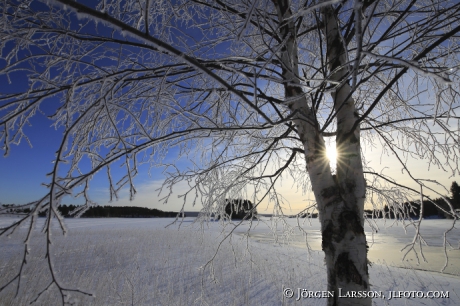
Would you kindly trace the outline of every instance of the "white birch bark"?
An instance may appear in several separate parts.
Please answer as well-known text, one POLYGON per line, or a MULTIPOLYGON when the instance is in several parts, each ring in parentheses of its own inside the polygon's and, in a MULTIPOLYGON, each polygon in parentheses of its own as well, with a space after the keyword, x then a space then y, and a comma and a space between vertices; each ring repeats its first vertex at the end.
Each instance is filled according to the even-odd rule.
MULTIPOLYGON (((322 193, 327 193, 336 198, 333 202, 322 207, 323 218, 322 222, 323 248, 326 254, 326 262, 328 270, 328 288, 336 292, 340 287, 343 292, 352 291, 369 291, 369 281, 367 261, 367 245, 364 230, 364 213, 365 185, 360 147, 360 135, 359 126, 353 130, 352 129, 358 117, 351 91, 351 87, 346 79, 348 71, 347 66, 348 61, 343 39, 338 29, 338 23, 332 6, 324 7, 321 11, 325 27, 323 29, 327 42, 327 60, 329 64, 329 71, 333 72, 330 79, 341 83, 333 94, 334 106, 337 116, 337 132, 336 141, 338 158, 335 190, 322 189, 322 193)), ((329 301, 329 305, 371 305, 371 299, 339 299, 335 298, 335 302, 329 301)))
MULTIPOLYGON (((333 94, 334 104, 338 122, 337 149, 339 156, 336 179, 332 174, 329 162, 326 156, 325 142, 305 95, 301 89, 298 74, 298 50, 295 37, 295 24, 290 20, 280 30, 287 42, 282 51, 283 73, 286 99, 293 101, 290 106, 292 111, 298 113, 294 120, 300 138, 304 146, 307 169, 318 205, 322 234, 322 247, 325 254, 328 278, 328 290, 334 292, 334 297, 328 300, 328 305, 371 305, 371 298, 339 298, 340 293, 369 291, 369 280, 367 262, 367 245, 363 227, 364 223, 363 215, 364 205, 365 187, 362 163, 360 154, 359 127, 349 134, 357 117, 350 85, 343 79, 347 77, 347 59, 341 35, 337 28, 337 22, 331 5, 321 9, 325 27, 323 31, 327 41, 327 60, 329 64, 329 70, 333 72, 329 80, 341 83, 333 94)), ((280 20, 289 20, 292 15, 288 1, 274 1, 280 20)))

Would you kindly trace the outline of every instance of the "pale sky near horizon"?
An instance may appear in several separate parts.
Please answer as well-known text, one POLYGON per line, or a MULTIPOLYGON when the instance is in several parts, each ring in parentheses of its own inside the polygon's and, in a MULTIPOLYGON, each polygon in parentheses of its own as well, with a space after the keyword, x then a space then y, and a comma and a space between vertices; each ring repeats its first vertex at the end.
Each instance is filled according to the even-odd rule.
MULTIPOLYGON (((0 157, 0 204, 24 204, 38 199, 46 193, 46 188, 39 185, 47 180, 46 174, 52 170, 52 160, 59 144, 60 132, 49 128, 52 122, 41 115, 43 117, 32 120, 32 126, 28 130, 33 149, 24 141, 18 146, 13 145, 9 157, 0 157)), ((121 192, 119 200, 109 203, 108 182, 102 171, 90 187, 91 198, 100 205, 135 206, 154 208, 171 211, 176 211, 182 208, 182 199, 178 198, 178 194, 185 191, 185 184, 179 184, 175 189, 167 205, 160 204, 159 200, 165 193, 158 196, 158 189, 163 181, 164 177, 161 173, 161 169, 151 169, 151 176, 148 175, 148 166, 141 166, 139 174, 135 179, 137 193, 134 201, 130 202, 127 187, 121 192)), ((386 167, 383 173, 393 177, 398 183, 407 185, 417 190, 420 188, 406 175, 402 173, 402 167, 393 156, 381 155, 381 148, 379 144, 374 149, 365 148, 365 161, 378 172, 386 167)), ((437 187, 437 191, 444 195, 449 196, 449 189, 452 181, 459 181, 459 177, 448 177, 451 175, 432 166, 428 172, 428 163, 424 161, 418 161, 410 158, 406 161, 415 178, 422 178, 436 180, 444 186, 447 190, 437 187)), ((304 194, 295 187, 292 179, 284 179, 283 183, 278 185, 277 189, 290 204, 284 207, 284 213, 289 214, 297 213, 315 200, 312 192, 304 194)), ((265 203, 257 208, 260 213, 271 213, 273 208, 265 203)), ((66 204, 81 204, 82 200, 66 197, 62 202, 66 204)), ((198 211, 202 206, 192 206, 191 201, 187 201, 185 211, 198 211)), ((431 192, 426 192, 431 196, 439 197, 431 192)))

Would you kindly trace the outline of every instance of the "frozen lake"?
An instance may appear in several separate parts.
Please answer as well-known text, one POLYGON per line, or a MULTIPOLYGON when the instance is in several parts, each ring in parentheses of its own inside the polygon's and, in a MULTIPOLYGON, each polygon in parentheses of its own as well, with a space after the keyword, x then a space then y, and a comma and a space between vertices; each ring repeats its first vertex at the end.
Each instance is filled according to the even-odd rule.
MULTIPOLYGON (((415 248, 417 255, 412 250, 403 261, 403 256, 408 249, 401 250, 412 242, 415 234, 415 227, 406 222, 405 232, 402 222, 394 223, 394 220, 376 220, 371 223, 377 232, 373 232, 369 222, 365 226, 365 230, 369 247, 368 257, 371 262, 381 264, 387 264, 391 266, 438 272, 443 268, 446 262, 445 250, 443 246, 444 242, 444 232, 451 227, 453 220, 423 220, 420 233, 428 245, 422 244, 423 254, 427 262, 420 256, 420 246, 417 242, 415 248), (419 254, 419 263, 416 262, 419 254)), ((299 229, 290 229, 289 234, 285 234, 287 225, 282 222, 273 223, 277 231, 265 230, 257 227, 248 234, 250 238, 262 243, 273 243, 288 244, 296 247, 307 248, 306 241, 311 249, 315 251, 321 251, 321 236, 319 220, 315 219, 307 220, 299 219, 298 226, 306 232, 302 233, 299 229)), ((455 227, 446 235, 447 249, 448 263, 444 273, 460 276, 460 252, 459 247, 460 231, 458 222, 455 227)), ((290 219, 286 222, 291 226, 296 226, 296 219, 290 219)), ((239 228, 237 232, 242 234, 247 232, 239 228)))
MULTIPOLYGON (((414 226, 407 223, 396 223, 392 220, 378 220, 365 223, 365 230, 369 247, 368 257, 371 262, 379 264, 387 264, 391 266, 438 272, 443 268, 446 262, 446 256, 443 245, 443 233, 452 226, 452 220, 439 219, 435 220, 423 220, 420 232, 427 245, 421 244, 426 263, 420 255, 420 245, 416 244, 415 249, 420 258, 417 264, 417 257, 414 251, 409 252, 404 260, 402 260, 405 251, 400 251, 413 241, 415 230, 414 226), (377 232, 372 232, 371 224, 377 232)), ((321 236, 319 220, 315 219, 306 220, 286 219, 286 223, 276 219, 263 218, 258 222, 249 223, 245 222, 235 229, 234 233, 247 236, 256 242, 268 244, 283 244, 306 249, 306 240, 311 250, 321 252, 321 236), (299 231, 300 227, 304 232, 299 231)), ((66 224, 69 230, 76 229, 83 229, 88 230, 92 228, 98 231, 123 226, 139 228, 149 225, 155 220, 166 225, 165 219, 128 219, 118 218, 99 219, 84 218, 80 219, 66 219, 66 224)), ((446 242, 451 244, 446 247, 448 259, 448 263, 444 273, 460 276, 460 229, 458 223, 446 236, 446 242)), ((185 224, 191 224, 195 219, 187 218, 185 224)), ((0 219, 0 227, 7 221, 0 219)))
MULTIPOLYGON (((224 224, 218 222, 194 223, 195 218, 186 218, 179 228, 177 224, 166 227, 174 219, 130 219, 112 218, 96 219, 66 219, 69 234, 65 237, 60 234, 56 223, 53 231, 52 258, 59 281, 68 288, 79 288, 86 292, 95 293, 95 298, 74 293, 70 299, 78 305, 113 305, 124 304, 147 305, 192 305, 197 304, 220 305, 309 305, 326 305, 326 299, 311 298, 298 301, 294 298, 286 299, 282 293, 283 288, 315 290, 326 290, 327 284, 324 257, 320 248, 319 225, 316 220, 299 225, 307 234, 312 251, 307 253, 295 219, 265 219, 255 222, 244 221, 240 226, 235 228, 236 222, 224 224), (276 243, 270 228, 274 229, 277 239, 276 243)), ((449 298, 431 299, 407 298, 391 299, 385 298, 373 300, 373 305, 398 306, 417 305, 460 305, 460 297, 457 292, 460 287, 460 277, 411 269, 402 269, 383 264, 395 253, 396 261, 402 255, 397 249, 410 238, 401 228, 378 225, 380 230, 374 237, 369 256, 374 263, 369 269, 371 289, 387 294, 391 291, 417 290, 422 293, 435 290, 449 293, 449 298), (392 244, 397 251, 391 251, 392 244)), ((46 264, 44 236, 37 231, 32 240, 30 256, 24 270, 19 293, 15 298, 16 282, 0 293, 0 305, 28 305, 50 283, 50 275, 46 264)), ((0 286, 5 284, 18 272, 23 250, 21 235, 26 231, 20 230, 11 238, 0 237, 0 286)), ((447 223, 443 220, 427 221, 424 234, 428 244, 439 249, 442 244, 438 239, 447 223)), ((53 287, 38 299, 37 305, 55 305, 59 303, 59 292, 53 287)), ((458 243, 458 230, 450 234, 449 241, 458 243)), ((12 219, 0 218, 0 227, 10 223, 12 219)), ((456 271, 454 267, 448 267, 452 273, 456 271)), ((448 254, 458 254, 456 249, 448 254)), ((437 264, 429 258, 430 265, 437 264)))

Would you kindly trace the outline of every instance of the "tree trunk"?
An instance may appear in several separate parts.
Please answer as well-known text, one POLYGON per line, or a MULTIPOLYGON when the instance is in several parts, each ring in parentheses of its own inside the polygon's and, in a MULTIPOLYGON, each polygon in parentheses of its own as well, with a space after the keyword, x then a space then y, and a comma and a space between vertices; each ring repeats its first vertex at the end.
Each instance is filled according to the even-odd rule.
POLYGON ((327 59, 329 71, 334 72, 330 77, 331 81, 344 81, 332 96, 337 117, 337 132, 336 141, 338 154, 337 173, 333 177, 326 153, 325 143, 314 113, 308 103, 307 97, 302 91, 298 74, 298 52, 295 34, 295 25, 293 21, 284 22, 292 15, 288 0, 273 0, 278 13, 278 17, 282 24, 280 31, 286 43, 282 49, 281 59, 283 63, 283 77, 286 81, 285 86, 285 99, 292 102, 288 105, 295 114, 294 121, 299 136, 304 146, 307 169, 318 206, 322 235, 322 248, 325 253, 325 259, 327 270, 328 290, 334 293, 328 301, 328 305, 371 305, 371 299, 362 296, 370 289, 368 273, 367 246, 364 230, 364 208, 365 186, 361 157, 359 128, 351 130, 357 119, 356 109, 351 95, 352 89, 345 79, 349 75, 347 65, 348 61, 343 44, 343 39, 337 27, 337 20, 332 6, 325 7, 321 10, 324 25, 323 32, 327 42, 327 59))
MULTIPOLYGON (((338 28, 338 24, 334 10, 332 6, 325 6, 321 11, 324 24, 323 31, 326 37, 327 45, 327 60, 332 80, 342 83, 332 95, 334 102, 334 108, 337 115, 337 131, 336 142, 338 159, 337 164, 337 172, 332 186, 320 188, 320 193, 315 197, 326 197, 330 200, 320 206, 322 234, 322 247, 325 253, 328 273, 328 290, 334 291, 334 298, 329 301, 329 305, 368 305, 372 303, 371 299, 363 297, 370 287, 369 283, 366 238, 364 231, 364 215, 365 183, 361 157, 359 128, 352 129, 358 117, 352 97, 352 89, 346 78, 349 77, 349 60, 345 51, 344 40, 338 28), (348 298, 340 298, 341 295, 348 298), (347 297, 356 297, 351 299, 347 297)), ((315 173, 310 173, 311 178, 315 173)))

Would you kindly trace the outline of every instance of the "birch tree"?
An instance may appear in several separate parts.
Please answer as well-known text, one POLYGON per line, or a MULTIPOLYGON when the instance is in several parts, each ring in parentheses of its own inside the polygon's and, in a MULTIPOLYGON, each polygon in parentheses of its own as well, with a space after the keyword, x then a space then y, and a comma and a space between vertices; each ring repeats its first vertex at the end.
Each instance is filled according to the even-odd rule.
MULTIPOLYGON (((269 200, 279 212, 284 198, 276 191, 276 183, 287 175, 313 191, 320 220, 328 279, 327 289, 335 293, 328 305, 370 305, 371 299, 338 299, 338 290, 370 291, 364 218, 365 200, 372 204, 377 196, 381 205, 388 204, 395 208, 413 192, 418 192, 423 201, 426 191, 431 188, 427 182, 413 176, 403 157, 419 157, 456 175, 458 171, 459 43, 460 5, 457 1, 329 0, 159 0, 49 1, 5 0, 0 4, 1 48, 0 72, 4 80, 11 80, 10 75, 20 74, 28 80, 27 88, 18 87, 14 93, 2 89, 0 100, 0 138, 7 156, 12 145, 28 139, 23 127, 47 104, 54 109, 55 126, 64 130, 49 177, 48 193, 28 206, 32 211, 0 231, 7 234, 30 220, 32 225, 40 211, 47 211, 45 233, 50 241, 50 225, 54 217, 65 227, 57 209, 63 196, 71 194, 83 197, 86 203, 81 210, 94 204, 87 190, 93 177, 99 171, 106 171, 111 200, 117 198, 122 188, 128 188, 132 199, 136 192, 133 180, 141 163, 168 168, 163 188, 167 191, 179 182, 187 182, 189 190, 183 194, 184 201, 201 201, 204 213, 223 213, 226 198, 236 198, 253 190, 249 197, 256 206, 269 200), (362 149, 365 145, 378 143, 399 159, 402 167, 421 188, 415 190, 367 167, 363 161, 362 149), (327 139, 335 139, 338 157, 336 169, 331 168, 326 152, 327 139), (169 152, 191 160, 190 167, 184 169, 164 161, 169 152), (111 165, 122 164, 125 174, 120 180, 113 178, 111 165)), ((59 283, 51 265, 52 283, 64 294, 69 290, 59 283)), ((27 257, 30 230, 25 240, 24 263, 27 257)), ((20 270, 17 277, 3 287, 19 282, 20 270)), ((47 255, 51 264, 52 254, 48 242, 47 255)))

